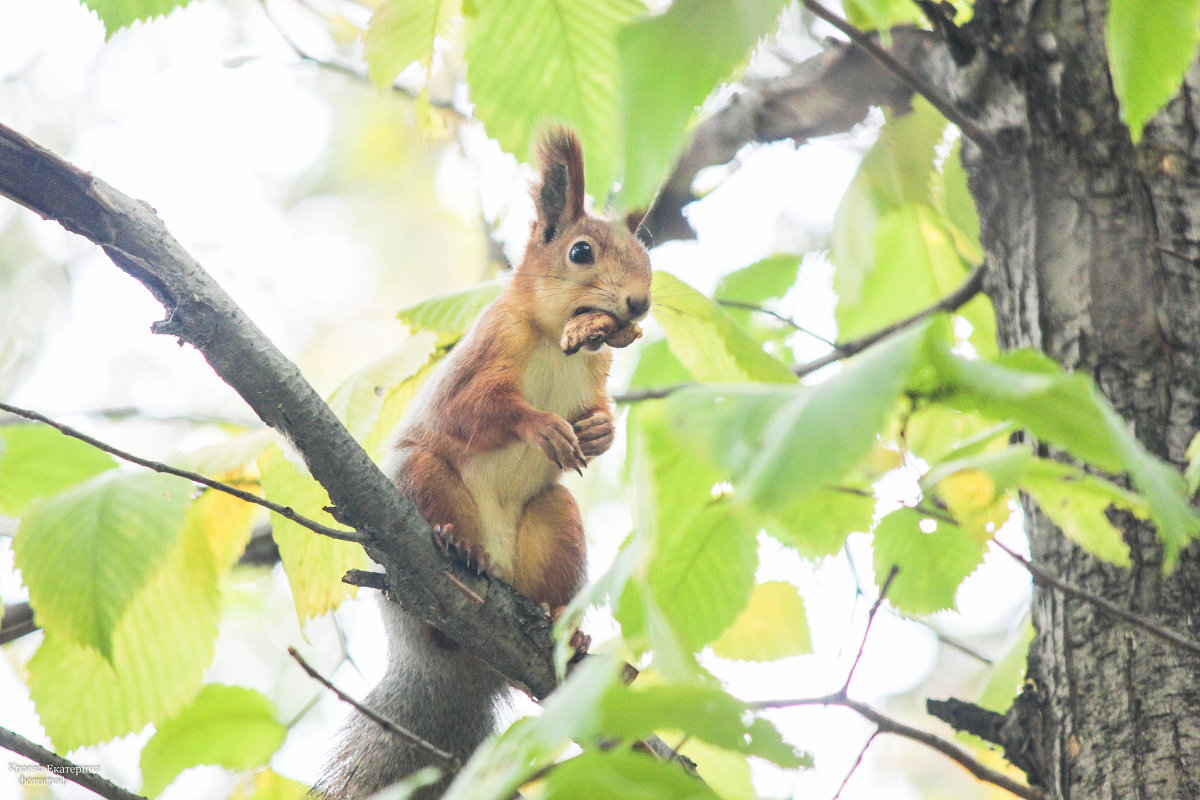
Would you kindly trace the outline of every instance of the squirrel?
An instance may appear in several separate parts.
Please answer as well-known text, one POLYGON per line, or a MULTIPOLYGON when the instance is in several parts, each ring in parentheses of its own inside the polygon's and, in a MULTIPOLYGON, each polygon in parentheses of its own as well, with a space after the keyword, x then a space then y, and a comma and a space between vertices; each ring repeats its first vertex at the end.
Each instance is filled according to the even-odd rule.
MULTIPOLYGON (((505 582, 558 615, 585 580, 585 540, 580 512, 571 493, 558 481, 565 470, 579 471, 613 444, 614 424, 606 383, 614 347, 626 346, 640 336, 639 322, 649 311, 651 271, 648 252, 624 224, 609 223, 585 212, 583 149, 572 130, 554 126, 539 139, 540 177, 533 191, 537 214, 524 257, 501 296, 488 307, 422 387, 395 434, 385 470, 434 529, 441 549, 475 571, 505 582)), ((507 681, 437 630, 410 617, 396 603, 382 604, 389 651, 386 673, 364 704, 464 762, 495 727, 497 703, 508 693, 507 681)), ((433 762, 427 755, 358 713, 346 724, 341 742, 316 789, 330 800, 359 800, 433 762)), ((413 795, 424 800, 442 795, 451 777, 413 795)))

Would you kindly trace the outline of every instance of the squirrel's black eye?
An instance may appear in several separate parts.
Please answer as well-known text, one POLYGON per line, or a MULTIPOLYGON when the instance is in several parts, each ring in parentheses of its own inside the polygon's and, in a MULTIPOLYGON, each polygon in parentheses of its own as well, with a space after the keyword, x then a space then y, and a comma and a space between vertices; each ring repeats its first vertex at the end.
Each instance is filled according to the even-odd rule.
POLYGON ((576 264, 585 265, 589 265, 594 263, 594 253, 591 245, 584 241, 579 241, 572 245, 569 254, 570 261, 576 264))

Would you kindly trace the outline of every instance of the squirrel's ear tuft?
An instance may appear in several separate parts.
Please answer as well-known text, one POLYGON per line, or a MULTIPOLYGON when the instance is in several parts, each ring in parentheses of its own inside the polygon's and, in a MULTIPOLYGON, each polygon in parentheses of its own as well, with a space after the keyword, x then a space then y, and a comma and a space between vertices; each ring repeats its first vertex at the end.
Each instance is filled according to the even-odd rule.
POLYGON ((546 131, 539 141, 538 156, 541 177, 534 194, 537 210, 535 233, 542 244, 552 241, 566 225, 584 216, 584 168, 581 144, 576 135, 567 127, 555 126, 546 131))

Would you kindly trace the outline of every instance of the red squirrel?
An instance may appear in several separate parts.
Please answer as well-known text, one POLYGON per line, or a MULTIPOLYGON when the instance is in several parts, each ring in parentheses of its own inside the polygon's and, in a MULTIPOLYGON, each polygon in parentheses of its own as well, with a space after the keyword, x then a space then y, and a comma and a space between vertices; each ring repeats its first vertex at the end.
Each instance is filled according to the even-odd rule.
MULTIPOLYGON (((534 190, 537 215, 525 256, 502 295, 488 307, 428 380, 397 430, 386 471, 436 531, 448 553, 555 611, 568 604, 585 580, 585 537, 575 499, 558 480, 565 470, 581 471, 591 459, 610 449, 615 433, 606 383, 612 356, 608 346, 625 347, 641 334, 637 323, 649 311, 651 273, 648 252, 626 228, 586 213, 581 143, 568 128, 551 128, 539 141, 540 178, 534 190)), ((389 645, 388 670, 365 704, 464 762, 495 726, 495 706, 508 690, 505 680, 434 629, 413 620, 395 603, 383 602, 389 645)), ((354 800, 366 797, 431 762, 425 754, 356 713, 317 789, 331 799, 354 800)), ((441 796, 450 776, 414 796, 424 799, 441 796)))

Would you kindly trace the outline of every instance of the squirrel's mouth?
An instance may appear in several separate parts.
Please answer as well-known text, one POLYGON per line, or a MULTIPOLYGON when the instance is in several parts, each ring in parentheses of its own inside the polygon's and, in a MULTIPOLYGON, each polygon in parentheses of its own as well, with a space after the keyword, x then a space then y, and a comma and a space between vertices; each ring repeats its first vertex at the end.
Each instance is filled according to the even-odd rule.
POLYGON ((610 309, 591 306, 579 306, 570 314, 571 318, 577 317, 581 315, 597 312, 608 314, 622 323, 627 323, 630 321, 623 315, 616 311, 610 309))

